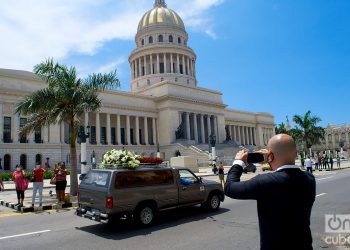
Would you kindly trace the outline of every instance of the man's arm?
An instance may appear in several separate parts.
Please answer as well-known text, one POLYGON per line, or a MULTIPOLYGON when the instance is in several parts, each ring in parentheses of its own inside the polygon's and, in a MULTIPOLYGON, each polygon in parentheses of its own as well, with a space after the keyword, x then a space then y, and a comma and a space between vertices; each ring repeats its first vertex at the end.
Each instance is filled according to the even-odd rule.
POLYGON ((260 176, 257 176, 248 181, 240 182, 240 178, 243 172, 243 167, 245 167, 245 163, 241 160, 235 160, 235 161, 232 167, 228 173, 228 174, 225 186, 225 195, 231 198, 236 199, 241 199, 246 200, 247 199, 257 200, 259 197, 260 190, 259 189, 259 182, 260 176))

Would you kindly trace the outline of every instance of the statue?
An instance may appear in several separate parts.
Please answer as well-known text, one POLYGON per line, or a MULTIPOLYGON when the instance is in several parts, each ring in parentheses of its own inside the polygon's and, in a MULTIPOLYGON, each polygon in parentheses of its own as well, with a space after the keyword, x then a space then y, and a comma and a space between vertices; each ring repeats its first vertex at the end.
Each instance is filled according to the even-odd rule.
POLYGON ((184 123, 183 120, 175 132, 176 137, 177 141, 179 139, 185 139, 184 123))

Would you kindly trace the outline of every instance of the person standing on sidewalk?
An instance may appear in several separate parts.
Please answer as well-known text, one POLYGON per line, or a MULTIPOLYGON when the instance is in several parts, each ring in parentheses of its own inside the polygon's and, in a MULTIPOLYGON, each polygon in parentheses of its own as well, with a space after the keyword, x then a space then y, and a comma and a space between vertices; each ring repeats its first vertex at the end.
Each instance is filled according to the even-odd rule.
POLYGON ((233 199, 250 200, 257 200, 257 205, 259 222, 261 250, 312 250, 312 236, 310 228, 310 217, 316 194, 316 184, 315 177, 311 174, 300 169, 300 167, 295 165, 295 159, 297 155, 296 144, 291 136, 284 134, 280 134, 271 138, 268 144, 268 150, 257 151, 264 155, 274 172, 267 174, 259 175, 247 181, 240 181, 244 169, 247 165, 248 153, 244 150, 237 153, 234 163, 227 176, 225 188, 225 194, 233 199))
POLYGON ((33 188, 32 203, 32 207, 34 207, 35 203, 36 196, 37 190, 39 193, 39 207, 42 207, 42 202, 43 184, 43 177, 44 171, 41 165, 36 165, 34 172, 33 170, 34 179, 33 188))
POLYGON ((218 168, 218 172, 220 183, 223 185, 225 185, 225 180, 224 171, 224 167, 222 162, 220 162, 218 168))
POLYGON ((0 192, 4 192, 5 191, 3 182, 2 177, 2 175, 0 175, 0 192))
POLYGON ((65 195, 65 191, 67 184, 66 177, 67 173, 64 166, 63 166, 57 165, 59 166, 55 169, 56 185, 56 191, 58 199, 58 203, 64 203, 65 195))
POLYGON ((312 167, 313 163, 310 156, 307 156, 307 160, 306 158, 305 163, 306 170, 312 174, 313 170, 312 167))
POLYGON ((17 165, 15 170, 12 175, 13 179, 14 183, 15 182, 17 197, 18 201, 17 205, 23 206, 23 204, 25 196, 25 190, 28 188, 29 180, 24 177, 25 174, 22 167, 23 166, 17 165))
POLYGON ((333 170, 334 161, 333 157, 333 153, 331 153, 329 158, 330 162, 331 170, 333 170))
POLYGON ((318 156, 318 161, 319 169, 320 169, 324 168, 322 166, 322 157, 320 153, 318 156))
POLYGON ((337 155, 337 166, 339 170, 341 167, 341 160, 339 152, 337 155))

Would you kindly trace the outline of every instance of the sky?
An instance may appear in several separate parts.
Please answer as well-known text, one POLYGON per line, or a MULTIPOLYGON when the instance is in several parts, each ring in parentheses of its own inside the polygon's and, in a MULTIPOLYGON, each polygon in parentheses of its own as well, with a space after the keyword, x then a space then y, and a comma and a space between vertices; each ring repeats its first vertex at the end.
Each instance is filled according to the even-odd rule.
MULTIPOLYGON (((303 114, 310 110, 322 119, 321 125, 326 126, 330 123, 338 125, 350 123, 349 109, 350 75, 350 1, 346 0, 189 0, 183 1, 167 0, 168 7, 176 11, 183 18, 189 37, 189 46, 193 48, 197 55, 197 79, 200 87, 222 91, 224 103, 230 108, 254 112, 267 112, 274 115, 276 125, 285 121, 287 115, 291 121, 295 114, 303 114)), ((50 57, 64 64, 75 66, 83 77, 95 72, 107 72, 116 69, 122 83, 121 90, 129 91, 130 75, 128 57, 135 46, 134 39, 138 23, 144 12, 152 8, 154 0, 1 0, 0 17, 0 68, 32 71, 34 65, 39 63, 50 57)))

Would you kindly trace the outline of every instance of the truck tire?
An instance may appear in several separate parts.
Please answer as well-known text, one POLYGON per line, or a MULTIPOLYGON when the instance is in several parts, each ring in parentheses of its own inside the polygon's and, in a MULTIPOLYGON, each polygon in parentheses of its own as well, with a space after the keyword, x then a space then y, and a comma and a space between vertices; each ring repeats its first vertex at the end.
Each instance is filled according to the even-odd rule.
POLYGON ((209 211, 217 211, 219 209, 221 201, 220 203, 220 200, 219 195, 217 193, 213 193, 209 195, 208 199, 203 205, 204 208, 209 211))
POLYGON ((134 213, 134 218, 137 224, 141 225, 142 226, 147 226, 151 225, 154 221, 156 217, 156 209, 150 204, 143 204, 139 206, 138 207, 134 213))

